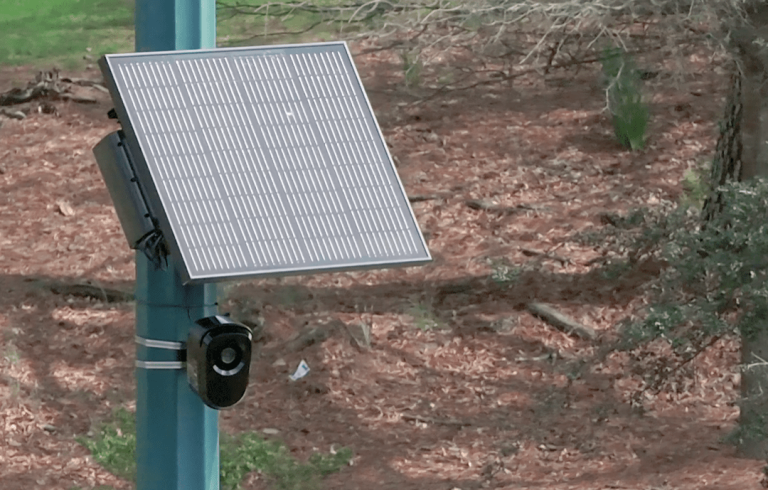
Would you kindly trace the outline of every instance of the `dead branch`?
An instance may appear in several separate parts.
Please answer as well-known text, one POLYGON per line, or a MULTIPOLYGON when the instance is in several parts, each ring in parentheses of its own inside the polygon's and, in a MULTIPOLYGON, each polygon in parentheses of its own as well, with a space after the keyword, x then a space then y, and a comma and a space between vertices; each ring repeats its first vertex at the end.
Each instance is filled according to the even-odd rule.
POLYGON ((76 95, 68 93, 64 93, 59 95, 62 100, 70 100, 73 102, 85 104, 94 104, 98 102, 95 98, 91 97, 76 95))
POLYGON ((469 208, 482 211, 493 212, 503 214, 513 213, 521 211, 546 211, 548 208, 526 204, 518 204, 514 206, 505 206, 499 205, 491 201, 483 199, 469 199, 464 202, 469 208))
POLYGON ((573 262, 570 259, 551 253, 523 247, 520 247, 520 251, 525 255, 530 256, 542 256, 551 260, 558 261, 564 266, 573 262))
POLYGON ((414 203, 422 202, 439 199, 441 197, 435 194, 430 194, 432 195, 413 195, 409 196, 409 202, 414 203))
POLYGON ((652 393, 656 394, 660 393, 666 383, 701 354, 718 342, 726 334, 721 334, 717 335, 714 335, 705 342, 700 345, 691 353, 673 367, 660 378, 655 385, 650 387, 652 393))
POLYGON ((286 343, 285 347, 287 351, 297 352, 313 345, 322 343, 330 337, 330 333, 327 329, 319 327, 313 327, 315 328, 310 328, 303 331, 293 339, 286 343))
POLYGON ((14 119, 19 119, 19 120, 23 119, 27 116, 24 112, 11 110, 0 107, 0 115, 1 115, 14 119))
POLYGON ((599 61, 604 44, 618 45, 631 54, 634 50, 647 51, 646 41, 651 40, 660 47, 669 45, 669 32, 680 38, 674 43, 681 46, 687 38, 701 39, 714 35, 725 46, 724 37, 718 34, 717 25, 741 14, 742 6, 732 0, 708 0, 704 2, 692 2, 685 12, 678 11, 678 0, 655 0, 651 2, 635 2, 628 0, 472 0, 457 3, 449 0, 344 0, 328 4, 302 0, 270 1, 260 3, 243 0, 235 3, 217 3, 219 15, 223 17, 242 15, 260 17, 264 23, 263 32, 254 36, 270 36, 286 34, 282 21, 303 14, 316 19, 296 32, 307 32, 322 24, 336 28, 347 40, 367 39, 373 47, 363 47, 362 54, 383 50, 407 51, 412 60, 427 66, 434 63, 445 63, 447 49, 465 50, 477 63, 493 62, 496 75, 491 78, 476 73, 474 81, 458 84, 454 81, 420 102, 449 92, 466 90, 485 85, 504 83, 532 72, 544 73, 561 68, 575 68, 599 61), (664 29, 664 36, 652 30, 657 27, 664 29), (642 26, 642 33, 637 32, 636 26, 642 26))
MULTIPOLYGON (((21 104, 40 99, 69 100, 73 102, 90 104, 98 102, 95 98, 73 93, 68 85, 75 85, 93 88, 103 92, 108 90, 100 82, 91 80, 60 77, 58 69, 37 73, 34 81, 29 82, 25 88, 13 88, 0 94, 0 106, 8 106, 21 104)), ((11 117, 16 117, 7 112, 3 113, 11 117)))
POLYGON ((102 81, 100 80, 96 80, 81 78, 62 77, 61 80, 62 82, 80 86, 97 88, 99 87, 105 90, 107 90, 102 81))
POLYGON ((556 328, 570 335, 578 337, 585 340, 595 340, 598 334, 591 328, 581 324, 547 304, 534 302, 527 305, 527 310, 556 328))
POLYGON ((443 425, 463 427, 472 425, 472 423, 467 421, 463 421, 456 419, 439 418, 427 417, 418 415, 410 414, 402 414, 401 417, 404 420, 408 421, 412 421, 437 425, 443 425))
POLYGON ((47 285, 52 293, 62 295, 69 295, 77 297, 91 298, 109 303, 129 302, 134 300, 133 293, 128 292, 111 288, 88 284, 78 284, 52 283, 47 285))
POLYGON ((518 208, 514 207, 506 206, 502 206, 487 200, 477 199, 470 199, 465 201, 465 204, 472 209, 505 214, 506 213, 513 213, 518 211, 518 208))
POLYGON ((306 328, 285 344, 286 351, 297 352, 305 349, 315 344, 320 344, 327 340, 336 330, 344 333, 348 332, 344 323, 338 320, 332 320, 329 323, 306 328))

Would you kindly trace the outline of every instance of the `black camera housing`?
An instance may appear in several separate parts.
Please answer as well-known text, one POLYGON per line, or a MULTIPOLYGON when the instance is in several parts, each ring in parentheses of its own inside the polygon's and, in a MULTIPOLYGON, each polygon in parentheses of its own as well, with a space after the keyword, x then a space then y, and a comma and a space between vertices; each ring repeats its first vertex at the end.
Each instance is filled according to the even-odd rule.
POLYGON ((187 344, 187 374, 190 386, 201 398, 203 402, 211 408, 218 409, 230 407, 240 401, 244 395, 248 384, 251 358, 252 332, 248 327, 236 322, 225 316, 217 315, 197 320, 190 329, 187 344))

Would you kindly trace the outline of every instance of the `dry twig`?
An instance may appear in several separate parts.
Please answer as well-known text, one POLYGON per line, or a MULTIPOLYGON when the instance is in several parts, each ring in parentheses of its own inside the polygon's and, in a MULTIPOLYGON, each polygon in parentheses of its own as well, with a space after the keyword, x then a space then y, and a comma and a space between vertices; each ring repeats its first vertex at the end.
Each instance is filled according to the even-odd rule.
POLYGON ((457 426, 461 427, 468 426, 472 425, 472 423, 467 421, 463 421, 456 419, 439 418, 427 417, 418 415, 410 414, 402 414, 401 417, 403 420, 410 421, 440 425, 457 426))
POLYGON ((568 334, 587 340, 593 340, 597 338, 597 333, 591 328, 581 324, 547 304, 534 302, 527 305, 528 311, 544 320, 551 325, 568 334))
POLYGON ((508 81, 530 72, 549 73, 554 70, 599 61, 604 44, 617 45, 629 52, 663 47, 672 42, 679 46, 692 37, 699 40, 718 36, 717 24, 742 15, 742 4, 731 0, 709 0, 705 2, 693 2, 681 12, 678 0, 655 0, 651 2, 634 2, 630 0, 471 0, 457 3, 446 0, 344 0, 331 4, 320 4, 306 0, 269 1, 265 3, 251 3, 245 0, 237 3, 218 3, 218 12, 222 18, 238 15, 262 17, 265 29, 258 36, 267 36, 302 33, 321 25, 337 29, 339 35, 349 40, 364 39, 373 41, 373 47, 363 49, 363 54, 385 49, 407 54, 412 63, 421 62, 424 66, 442 64, 444 70, 458 71, 447 64, 446 51, 463 52, 484 66, 479 70, 471 70, 470 77, 452 77, 452 81, 438 83, 432 96, 508 81), (293 17, 302 13, 318 20, 296 32, 282 28, 277 20, 293 17), (632 28, 642 23, 642 33, 632 28), (679 39, 669 40, 670 31, 679 39), (665 35, 657 34, 662 28, 665 35))
POLYGON ((541 256, 548 259, 560 262, 564 266, 573 262, 570 259, 548 252, 541 251, 524 247, 520 247, 520 251, 524 254, 528 256, 541 256))

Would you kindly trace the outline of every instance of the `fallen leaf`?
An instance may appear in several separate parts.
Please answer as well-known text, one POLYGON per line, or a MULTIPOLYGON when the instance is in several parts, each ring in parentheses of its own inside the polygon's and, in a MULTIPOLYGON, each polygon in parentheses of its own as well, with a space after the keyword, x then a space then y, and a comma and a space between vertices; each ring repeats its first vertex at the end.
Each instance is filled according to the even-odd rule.
POLYGON ((76 213, 70 204, 64 201, 60 201, 58 202, 57 203, 58 211, 64 216, 72 216, 76 213))

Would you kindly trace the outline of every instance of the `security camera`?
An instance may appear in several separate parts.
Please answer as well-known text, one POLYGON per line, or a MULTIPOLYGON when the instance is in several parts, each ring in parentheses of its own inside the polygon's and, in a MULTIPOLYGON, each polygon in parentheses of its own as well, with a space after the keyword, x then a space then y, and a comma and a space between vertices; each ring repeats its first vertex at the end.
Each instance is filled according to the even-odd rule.
POLYGON ((252 333, 248 327, 236 322, 225 316, 216 315, 198 320, 190 329, 187 344, 187 374, 190 385, 206 405, 215 409, 231 407, 243 398, 248 383, 251 355, 252 333))

